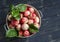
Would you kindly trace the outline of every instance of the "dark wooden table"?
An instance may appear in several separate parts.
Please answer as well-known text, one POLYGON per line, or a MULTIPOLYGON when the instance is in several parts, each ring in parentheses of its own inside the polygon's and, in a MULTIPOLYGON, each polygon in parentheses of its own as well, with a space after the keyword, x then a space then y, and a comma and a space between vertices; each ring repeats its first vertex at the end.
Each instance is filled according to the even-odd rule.
POLYGON ((0 42, 22 42, 26 41, 26 39, 14 38, 11 39, 5 38, 5 34, 4 25, 6 23, 5 18, 6 20, 6 16, 8 12, 9 8, 9 4, 13 4, 16 5, 22 3, 29 4, 33 6, 39 10, 40 11, 41 10, 43 14, 42 19, 42 24, 40 30, 40 32, 33 36, 27 39, 29 40, 26 42, 60 42, 60 0, 0 0, 0 42))

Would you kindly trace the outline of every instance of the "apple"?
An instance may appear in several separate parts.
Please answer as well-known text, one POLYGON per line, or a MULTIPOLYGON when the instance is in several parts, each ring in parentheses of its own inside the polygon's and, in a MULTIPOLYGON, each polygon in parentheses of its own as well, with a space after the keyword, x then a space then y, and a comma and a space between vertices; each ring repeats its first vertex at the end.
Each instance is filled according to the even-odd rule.
POLYGON ((33 19, 29 19, 28 22, 28 24, 32 24, 33 23, 33 19))
POLYGON ((29 11, 32 13, 34 13, 34 9, 33 8, 29 8, 29 11))
POLYGON ((28 23, 28 18, 27 17, 23 17, 21 20, 22 25, 24 23, 28 23))
POLYGON ((29 31, 27 30, 25 31, 24 32, 24 36, 27 37, 30 35, 29 31))
POLYGON ((21 24, 18 24, 16 27, 17 30, 19 31, 21 27, 21 24))
POLYGON ((39 17, 37 17, 33 20, 37 23, 39 23, 39 17))
POLYGON ((22 24, 22 30, 28 30, 29 29, 29 25, 27 24, 22 24))
POLYGON ((13 26, 17 26, 19 24, 19 20, 12 20, 11 23, 13 26))
POLYGON ((34 23, 34 27, 35 25, 39 30, 40 25, 38 23, 34 23))
POLYGON ((13 29, 15 27, 11 24, 9 24, 9 28, 13 29))
POLYGON ((19 36, 23 36, 23 31, 19 31, 19 36))
POLYGON ((34 19, 36 18, 36 14, 34 12, 32 15, 33 20, 34 19))
POLYGON ((28 18, 31 19, 35 19, 36 18, 36 14, 34 12, 33 14, 31 13, 28 18))
POLYGON ((30 15, 30 10, 29 12, 28 10, 24 12, 24 16, 26 16, 30 15))

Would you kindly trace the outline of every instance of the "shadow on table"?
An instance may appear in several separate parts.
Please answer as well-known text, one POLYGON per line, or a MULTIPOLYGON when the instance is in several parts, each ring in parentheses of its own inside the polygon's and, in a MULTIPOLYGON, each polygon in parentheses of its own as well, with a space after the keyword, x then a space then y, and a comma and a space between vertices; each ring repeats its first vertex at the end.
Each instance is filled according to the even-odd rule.
POLYGON ((28 42, 28 38, 19 38, 15 37, 13 38, 9 38, 3 37, 5 38, 1 38, 0 41, 1 42, 28 42))

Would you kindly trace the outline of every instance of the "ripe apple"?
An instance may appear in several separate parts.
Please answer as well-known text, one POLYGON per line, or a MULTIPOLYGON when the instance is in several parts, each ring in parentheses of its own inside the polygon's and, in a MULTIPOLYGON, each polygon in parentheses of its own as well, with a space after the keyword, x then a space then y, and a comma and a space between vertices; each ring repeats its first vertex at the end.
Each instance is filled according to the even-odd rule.
POLYGON ((17 30, 19 31, 21 28, 21 24, 18 24, 16 27, 17 30))
POLYGON ((19 36, 22 36, 23 35, 23 31, 19 31, 19 36))
POLYGON ((27 24, 22 24, 22 30, 28 30, 29 29, 29 25, 27 24))
POLYGON ((28 22, 28 24, 32 24, 33 23, 33 19, 29 19, 28 22))
POLYGON ((13 29, 15 27, 11 24, 9 24, 9 28, 13 29))
POLYGON ((39 23, 39 18, 37 17, 33 20, 37 23, 39 23))
POLYGON ((28 23, 28 18, 24 17, 21 19, 21 23, 23 24, 24 23, 28 23))
POLYGON ((19 23, 19 21, 17 20, 12 20, 11 23, 13 26, 17 26, 19 23))
POLYGON ((29 31, 27 30, 25 31, 24 32, 24 36, 27 37, 30 35, 29 31))
POLYGON ((28 10, 24 12, 24 16, 26 16, 26 18, 29 14, 30 16, 30 10, 29 12, 28 10))
POLYGON ((35 25, 39 30, 40 25, 38 23, 34 23, 34 27, 35 25))
POLYGON ((34 9, 33 8, 29 8, 29 11, 32 13, 34 13, 34 9))

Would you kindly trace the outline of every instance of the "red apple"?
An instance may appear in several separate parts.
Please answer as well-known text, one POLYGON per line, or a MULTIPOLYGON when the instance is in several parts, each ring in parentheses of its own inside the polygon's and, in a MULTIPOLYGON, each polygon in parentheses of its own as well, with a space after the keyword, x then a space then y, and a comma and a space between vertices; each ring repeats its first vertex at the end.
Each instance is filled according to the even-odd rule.
POLYGON ((30 35, 29 31, 27 30, 25 31, 24 32, 24 36, 27 37, 30 35))
POLYGON ((34 20, 36 16, 35 12, 33 15, 32 13, 32 17, 34 20))
POLYGON ((36 15, 34 12, 32 15, 32 12, 28 18, 33 19, 35 19, 36 15))
POLYGON ((39 18, 37 17, 34 19, 35 23, 39 23, 39 18))
POLYGON ((24 17, 21 19, 21 23, 24 24, 22 23, 27 23, 28 22, 28 18, 24 17))
POLYGON ((26 16, 30 15, 30 11, 26 10, 28 11, 25 11, 24 16, 26 16))
POLYGON ((32 24, 33 23, 33 19, 29 19, 28 22, 28 24, 32 24))
POLYGON ((11 28, 11 29, 15 27, 11 24, 9 24, 9 28, 11 28))
POLYGON ((19 21, 17 20, 12 20, 11 23, 13 26, 17 26, 19 23, 19 21))
POLYGON ((19 31, 19 36, 22 36, 23 35, 23 31, 19 31))
POLYGON ((32 13, 34 13, 34 9, 33 8, 29 8, 29 11, 32 13))
POLYGON ((18 24, 16 27, 17 30, 19 31, 21 27, 21 24, 18 24))

